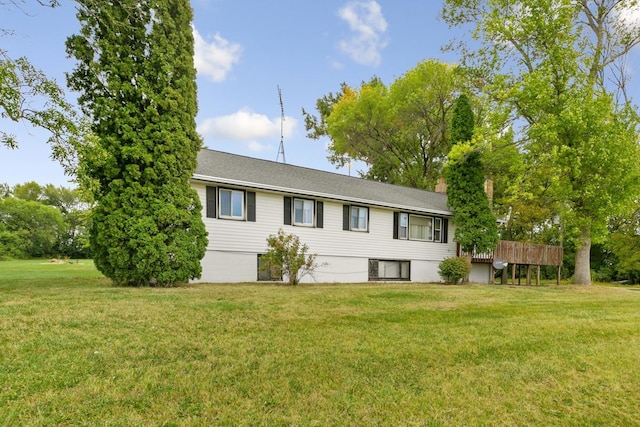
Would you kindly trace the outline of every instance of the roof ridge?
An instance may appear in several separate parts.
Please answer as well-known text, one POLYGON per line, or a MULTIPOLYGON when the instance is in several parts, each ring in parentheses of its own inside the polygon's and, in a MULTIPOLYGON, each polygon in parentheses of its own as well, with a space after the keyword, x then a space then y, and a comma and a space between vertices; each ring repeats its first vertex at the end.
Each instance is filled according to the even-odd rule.
POLYGON ((207 148, 202 148, 201 151, 209 151, 215 153, 243 158, 252 161, 258 161, 274 165, 281 165, 326 174, 347 178, 364 182, 403 188, 435 194, 441 194, 441 193, 431 190, 424 189, 380 181, 338 173, 294 164, 277 162, 272 160, 264 159, 241 154, 232 153, 224 151, 207 148))

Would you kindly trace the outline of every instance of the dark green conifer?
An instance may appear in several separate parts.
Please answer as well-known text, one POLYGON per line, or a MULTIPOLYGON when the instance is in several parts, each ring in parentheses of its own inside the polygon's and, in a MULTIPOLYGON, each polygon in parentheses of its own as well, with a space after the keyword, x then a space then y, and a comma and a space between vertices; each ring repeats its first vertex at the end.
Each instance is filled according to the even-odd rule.
MULTIPOLYGON (((491 211, 488 198, 484 188, 485 176, 480 153, 476 150, 472 150, 462 159, 447 166, 446 177, 447 186, 448 204, 454 211, 453 222, 455 226, 455 240, 460 244, 463 251, 470 253, 474 251, 481 253, 493 251, 498 243, 497 220, 491 211)), ((474 124, 474 116, 468 97, 462 93, 456 101, 452 118, 451 139, 453 144, 469 142, 473 136, 474 124)))
POLYGON ((79 0, 77 16, 81 24, 80 33, 67 39, 67 53, 78 61, 75 68, 67 77, 69 86, 80 93, 79 104, 90 119, 95 144, 81 169, 94 181, 93 190, 96 202, 91 218, 90 239, 95 263, 99 270, 116 283, 135 286, 150 284, 168 286, 200 277, 202 259, 206 246, 206 232, 201 216, 201 204, 197 194, 189 185, 196 166, 196 156, 203 143, 196 132, 195 119, 197 111, 195 69, 193 60, 194 46, 191 24, 193 13, 188 0, 125 0, 113 3, 94 0, 79 0))

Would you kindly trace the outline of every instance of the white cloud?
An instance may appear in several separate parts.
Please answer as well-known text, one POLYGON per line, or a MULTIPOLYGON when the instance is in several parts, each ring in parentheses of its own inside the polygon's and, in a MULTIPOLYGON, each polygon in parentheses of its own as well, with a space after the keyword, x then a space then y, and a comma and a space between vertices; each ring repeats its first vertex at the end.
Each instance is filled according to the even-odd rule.
POLYGON ((375 66, 379 64, 381 60, 381 51, 387 44, 386 38, 384 37, 387 29, 387 23, 382 13, 380 5, 374 0, 367 1, 355 1, 347 3, 345 7, 341 8, 338 12, 338 16, 347 23, 353 34, 349 39, 340 41, 339 46, 341 50, 357 63, 375 66))
MULTIPOLYGON (((252 151, 264 151, 280 141, 281 129, 281 117, 270 119, 266 115, 255 113, 248 108, 244 108, 236 112, 228 115, 215 117, 206 119, 198 126, 197 131, 202 135, 205 140, 210 139, 243 143, 252 151), (264 142, 259 142, 262 140, 267 140, 264 142)), ((285 116, 282 132, 285 139, 293 134, 297 124, 296 118, 285 116)))
POLYGON ((195 53, 194 57, 195 67, 198 73, 205 75, 215 82, 219 82, 223 81, 231 70, 234 64, 239 63, 242 46, 236 43, 231 43, 216 33, 211 42, 207 42, 193 26, 194 46, 195 53))

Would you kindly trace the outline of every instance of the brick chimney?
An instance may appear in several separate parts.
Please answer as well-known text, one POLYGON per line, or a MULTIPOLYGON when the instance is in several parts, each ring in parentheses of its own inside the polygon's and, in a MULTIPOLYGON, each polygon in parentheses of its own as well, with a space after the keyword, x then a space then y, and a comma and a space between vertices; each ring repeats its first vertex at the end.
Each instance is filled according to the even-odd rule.
MULTIPOLYGON (((493 208, 493 199, 494 191, 493 180, 489 179, 485 179, 484 186, 484 190, 487 195, 489 201, 489 205, 492 210, 493 208)), ((439 179, 435 187, 435 192, 443 194, 447 194, 447 185, 444 177, 439 179)))

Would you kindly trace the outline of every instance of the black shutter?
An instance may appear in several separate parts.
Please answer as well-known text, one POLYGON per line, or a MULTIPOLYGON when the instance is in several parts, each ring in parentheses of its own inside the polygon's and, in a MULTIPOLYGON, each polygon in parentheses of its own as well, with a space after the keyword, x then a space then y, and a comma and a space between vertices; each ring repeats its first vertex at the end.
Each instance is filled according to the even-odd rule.
POLYGON ((217 194, 217 187, 207 186, 206 189, 206 218, 216 218, 217 194))
POLYGON ((348 205, 343 205, 343 230, 347 230, 346 231, 350 230, 350 206, 348 205))
POLYGON ((286 197, 285 195, 284 200, 284 224, 287 225, 291 225, 292 223, 292 198, 290 197, 286 197))
POLYGON ((323 228, 323 202, 317 200, 316 205, 316 227, 319 228, 323 228))
POLYGON ((393 215, 393 239, 398 239, 399 237, 399 214, 398 212, 394 212, 393 215))
POLYGON ((442 218, 442 222, 441 241, 443 243, 448 243, 448 219, 446 218, 442 218))
POLYGON ((369 232, 370 228, 370 209, 371 208, 367 207, 367 230, 365 231, 369 232))
POLYGON ((246 193, 247 215, 247 221, 250 222, 255 222, 256 220, 256 193, 254 192, 247 191, 246 193))

